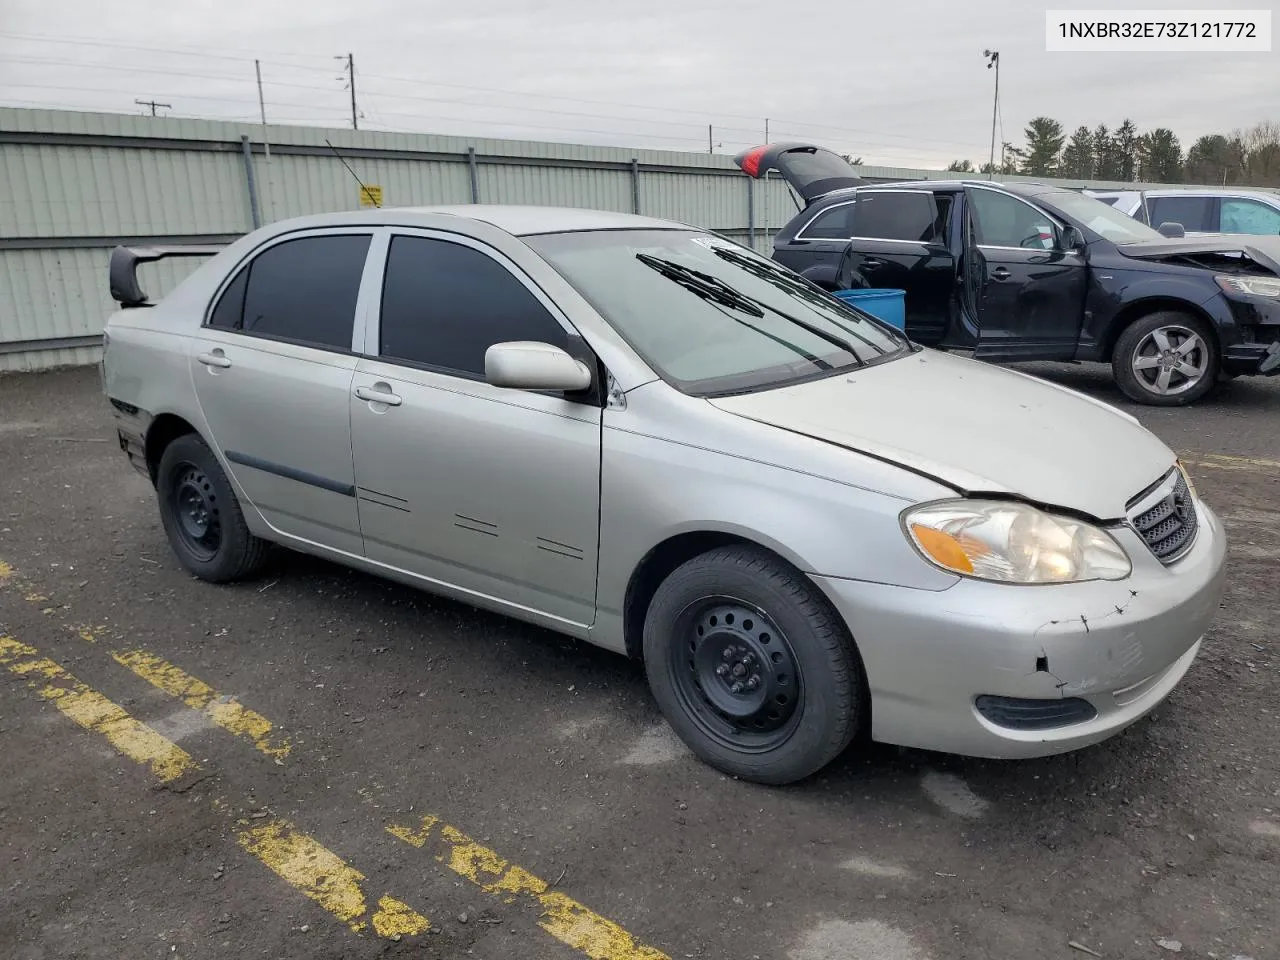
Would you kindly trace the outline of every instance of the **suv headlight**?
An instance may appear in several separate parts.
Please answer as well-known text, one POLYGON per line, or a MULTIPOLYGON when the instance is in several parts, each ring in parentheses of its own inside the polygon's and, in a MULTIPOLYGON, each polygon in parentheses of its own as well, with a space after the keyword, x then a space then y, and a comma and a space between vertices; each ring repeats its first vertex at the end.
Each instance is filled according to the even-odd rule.
POLYGON ((1271 298, 1280 298, 1280 278, 1272 278, 1250 275, 1216 275, 1215 279, 1219 286, 1227 293, 1243 294, 1271 298))
POLYGON ((1040 584, 1123 579, 1131 573, 1131 562, 1120 544, 1105 530, 1073 518, 1052 514, 1019 502, 986 500, 955 500, 924 505, 906 511, 903 516, 904 529, 918 550, 930 562, 947 571, 976 579, 1017 584, 1040 584))

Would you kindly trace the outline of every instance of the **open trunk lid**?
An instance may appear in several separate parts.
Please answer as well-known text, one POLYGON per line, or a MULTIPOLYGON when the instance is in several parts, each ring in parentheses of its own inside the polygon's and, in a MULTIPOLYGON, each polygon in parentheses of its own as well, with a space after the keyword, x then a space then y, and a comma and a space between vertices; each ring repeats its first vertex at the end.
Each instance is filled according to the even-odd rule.
POLYGON ((854 167, 840 155, 812 144, 792 142, 761 145, 735 155, 735 162, 749 177, 760 178, 771 170, 778 172, 803 199, 807 204, 824 195, 840 189, 866 185, 867 181, 858 176, 854 167))

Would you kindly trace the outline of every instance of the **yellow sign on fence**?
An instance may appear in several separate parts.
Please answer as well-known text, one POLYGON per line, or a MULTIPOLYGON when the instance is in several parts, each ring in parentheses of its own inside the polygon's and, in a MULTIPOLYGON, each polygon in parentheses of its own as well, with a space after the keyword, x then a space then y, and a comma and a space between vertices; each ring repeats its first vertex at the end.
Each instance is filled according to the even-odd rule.
POLYGON ((381 207, 383 199, 383 191, 380 185, 363 185, 360 189, 360 207, 381 207))

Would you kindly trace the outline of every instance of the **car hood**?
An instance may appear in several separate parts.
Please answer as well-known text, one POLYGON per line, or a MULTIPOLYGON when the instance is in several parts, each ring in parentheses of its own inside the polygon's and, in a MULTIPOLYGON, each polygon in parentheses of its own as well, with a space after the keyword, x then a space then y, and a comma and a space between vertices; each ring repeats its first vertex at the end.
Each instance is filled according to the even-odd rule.
POLYGON ((1125 256, 1137 259, 1161 260, 1177 257, 1194 257, 1198 255, 1222 255, 1230 257, 1244 257, 1280 276, 1280 236, 1238 235, 1212 234, 1179 238, 1170 238, 1117 245, 1117 249, 1125 256))
POLYGON ((1100 520, 1121 520, 1130 501, 1168 472, 1177 461, 1174 452, 1127 414, 1086 396, 1028 375, 926 349, 906 357, 816 381, 749 394, 710 399, 721 410, 892 462, 936 479, 967 494, 993 494, 1020 497, 1039 504, 1081 512, 1100 520))

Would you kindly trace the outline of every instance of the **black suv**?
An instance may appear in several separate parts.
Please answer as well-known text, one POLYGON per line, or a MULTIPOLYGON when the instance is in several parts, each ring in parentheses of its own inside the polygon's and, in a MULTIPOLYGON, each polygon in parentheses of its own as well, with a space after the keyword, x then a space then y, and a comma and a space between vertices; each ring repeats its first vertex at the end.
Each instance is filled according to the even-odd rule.
POLYGON ((1219 378, 1280 372, 1280 238, 1249 236, 1170 237, 1083 193, 1042 184, 955 180, 867 184, 843 158, 818 146, 790 143, 753 148, 735 159, 754 178, 776 169, 804 201, 804 208, 775 236, 774 259, 828 290, 868 287, 905 289, 907 333, 916 342, 945 349, 973 350, 976 357, 996 361, 1073 360, 1110 362, 1119 387, 1132 399, 1154 405, 1185 405, 1205 395, 1219 378))

